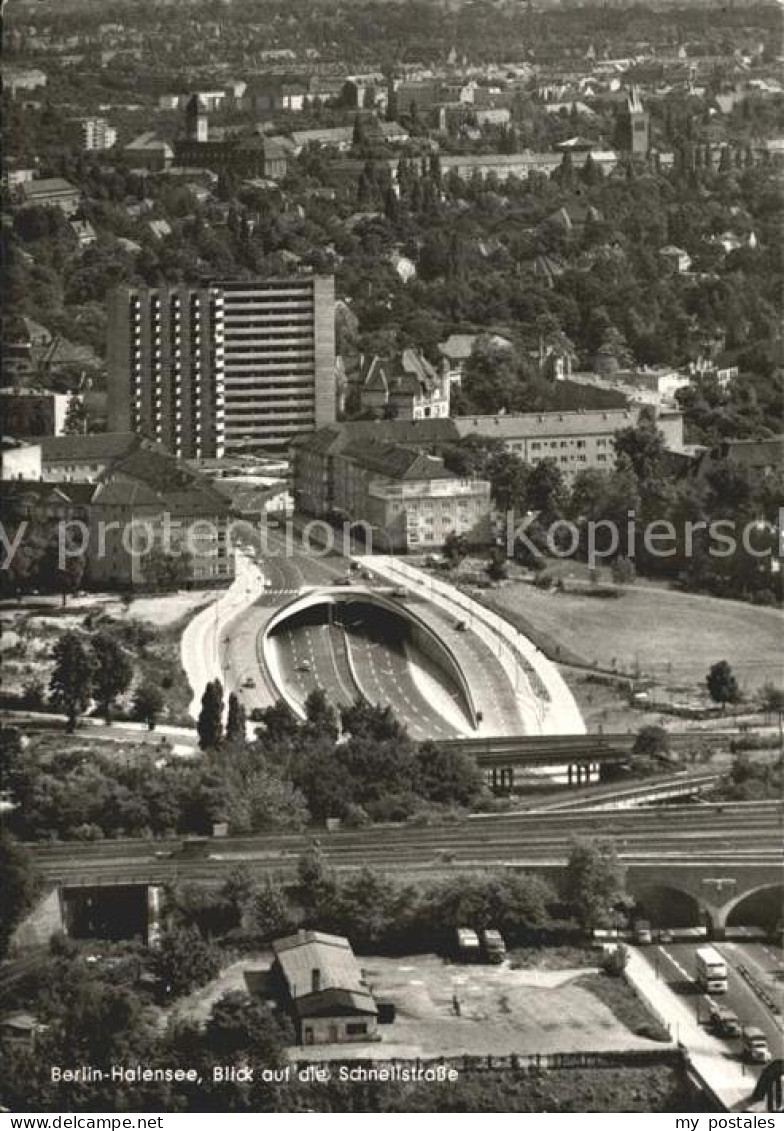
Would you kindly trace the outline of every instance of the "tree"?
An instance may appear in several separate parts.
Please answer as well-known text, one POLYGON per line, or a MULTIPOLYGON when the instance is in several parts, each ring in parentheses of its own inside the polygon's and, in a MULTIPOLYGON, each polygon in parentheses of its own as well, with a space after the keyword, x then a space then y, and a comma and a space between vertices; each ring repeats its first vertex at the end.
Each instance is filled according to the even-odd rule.
POLYGON ((616 459, 616 466, 620 466, 623 456, 627 457, 635 474, 640 487, 644 489, 660 478, 665 448, 664 435, 654 426, 656 424, 644 419, 638 426, 622 429, 615 433, 614 444, 616 459))
POLYGON ((238 864, 228 874, 221 888, 221 895, 231 908, 236 924, 241 924, 254 899, 256 888, 254 879, 246 864, 238 864))
POLYGON ((722 660, 712 666, 706 678, 707 687, 712 700, 717 703, 721 704, 722 712, 726 709, 726 704, 739 702, 740 693, 737 681, 727 660, 722 660))
POLYGON ((226 738, 229 743, 244 743, 246 739, 246 715, 244 706, 239 699, 236 693, 231 692, 229 696, 226 729, 226 738))
POLYGON ((506 579, 508 572, 506 553, 502 547, 495 546, 491 549, 489 559, 486 568, 486 572, 491 580, 498 581, 506 579))
POLYGON ((611 574, 614 584, 618 586, 629 585, 635 584, 636 576, 636 570, 633 559, 623 556, 618 556, 611 562, 611 574))
POLYGON ((627 947, 622 944, 617 944, 609 951, 603 954, 601 961, 601 967, 604 972, 612 977, 620 977, 628 965, 629 957, 629 952, 627 947))
POLYGON ((575 842, 572 848, 566 868, 564 880, 564 897, 575 917, 584 929, 591 930, 599 927, 615 925, 616 916, 628 908, 629 899, 625 891, 625 873, 612 843, 605 841, 575 842))
POLYGON ((285 891, 279 882, 268 876, 255 895, 250 912, 251 928, 260 935, 264 942, 287 934, 295 925, 294 914, 285 891))
POLYGON ((201 700, 201 708, 197 721, 197 731, 199 738, 199 745, 202 750, 215 749, 220 745, 223 734, 223 688, 220 680, 216 679, 207 684, 201 700))
POLYGON ((443 554, 445 558, 450 565, 454 566, 458 565, 468 553, 467 543, 464 535, 458 535, 455 531, 451 531, 447 536, 444 542, 443 549, 443 554))
POLYGON ((150 731, 154 730, 158 718, 163 708, 165 700, 162 692, 157 686, 146 681, 136 689, 133 698, 133 714, 135 719, 146 723, 150 731))
POLYGON ((265 1067, 274 1066, 282 1061, 284 1050, 284 1038, 291 1040, 294 1033, 283 1031, 267 1005, 257 997, 253 997, 241 991, 232 991, 222 996, 214 1005, 204 1031, 204 1042, 211 1052, 222 1061, 248 1060, 265 1067))
POLYGON ((116 698, 128 691, 133 675, 133 666, 130 659, 115 638, 107 632, 100 632, 92 639, 92 648, 95 660, 94 696, 107 723, 110 721, 112 706, 116 698))
POLYGON ((658 758, 667 757, 670 752, 669 734, 663 727, 656 725, 646 725, 639 730, 636 736, 633 751, 633 755, 648 758, 658 758))
POLYGON ((154 591, 163 592, 171 591, 182 587, 187 583, 191 575, 191 567, 192 555, 185 549, 167 552, 161 547, 155 544, 143 558, 143 567, 144 579, 154 591))
POLYGON ((552 458, 546 458, 537 463, 530 475, 526 490, 526 498, 529 509, 537 511, 547 520, 555 519, 561 512, 565 493, 563 475, 559 466, 552 458))
POLYGON ((420 770, 420 790, 423 796, 436 803, 471 806, 484 791, 484 778, 473 757, 460 750, 443 748, 432 742, 425 742, 418 747, 417 754, 420 770))
POLYGON ((307 902, 314 903, 321 891, 332 883, 332 878, 319 843, 315 842, 299 856, 297 864, 297 873, 299 885, 303 896, 307 902))
POLYGON ((50 689, 53 704, 67 714, 67 733, 73 733, 79 715, 87 709, 92 695, 95 670, 94 658, 76 632, 67 632, 58 639, 53 650, 54 667, 50 681, 50 689))
POLYGON ((275 745, 293 740, 297 736, 299 729, 299 724, 296 716, 284 699, 278 699, 271 707, 265 708, 253 713, 252 718, 262 724, 263 730, 257 730, 257 735, 275 745))
POLYGON ((29 852, 5 831, 0 831, 0 889, 3 893, 0 902, 0 959, 5 956, 9 942, 15 928, 32 905, 39 889, 39 878, 36 872, 29 852))
POLYGON ((63 426, 63 434, 84 434, 87 430, 87 411, 82 397, 77 394, 72 394, 69 399, 63 426))
POLYGON ((379 743, 386 741, 402 739, 406 733, 405 728, 396 718, 392 709, 389 705, 383 707, 379 704, 371 704, 360 698, 349 707, 342 707, 340 711, 342 731, 356 737, 364 737, 379 743))
POLYGON ((475 341, 471 354, 465 364, 461 388, 473 411, 480 413, 495 413, 512 407, 520 386, 517 368, 517 357, 511 349, 498 346, 483 335, 475 341))
POLYGON ((314 738, 325 738, 333 742, 337 740, 339 732, 338 718, 334 708, 327 700, 325 692, 321 689, 315 689, 306 697, 305 708, 308 733, 314 738))
POLYGON ((168 995, 180 996, 212 980, 220 970, 220 956, 216 948, 205 940, 195 926, 179 926, 166 931, 162 934, 154 961, 156 972, 168 995))
POLYGON ((762 687, 761 700, 763 710, 766 714, 775 714, 778 719, 780 741, 780 745, 784 748, 784 689, 776 686, 771 683, 767 683, 762 687))

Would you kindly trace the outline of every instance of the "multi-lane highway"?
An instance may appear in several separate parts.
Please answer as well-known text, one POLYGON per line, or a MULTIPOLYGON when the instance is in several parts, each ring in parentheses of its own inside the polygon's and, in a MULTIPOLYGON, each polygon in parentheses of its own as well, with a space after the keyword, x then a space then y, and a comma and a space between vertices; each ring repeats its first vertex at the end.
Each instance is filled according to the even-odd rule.
MULTIPOLYGON (((766 1035, 771 1056, 775 1058, 784 1056, 784 1037, 781 1020, 764 1003, 740 973, 741 968, 752 968, 760 980, 771 984, 780 1001, 782 984, 775 975, 784 973, 784 955, 781 946, 768 942, 736 940, 712 943, 728 962, 728 993, 714 997, 735 1012, 742 1026, 751 1025, 759 1027, 766 1035)), ((656 971, 658 977, 679 995, 691 1013, 703 1024, 708 1019, 709 1000, 696 985, 696 963, 695 952, 701 941, 667 943, 640 948, 640 952, 656 971)), ((728 1056, 740 1059, 740 1039, 726 1039, 728 1056)), ((758 1066, 746 1065, 750 1077, 758 1072, 758 1066)))
MULTIPOLYGON (((323 615, 297 616, 275 630, 272 645, 279 675, 289 694, 301 707, 311 690, 322 689, 333 704, 342 706, 362 694, 371 701, 389 704, 416 740, 456 737, 471 730, 471 725, 454 695, 443 679, 423 662, 419 679, 412 670, 412 656, 401 641, 375 631, 371 623, 347 625, 345 633, 323 615)), ((269 617, 270 609, 284 604, 306 587, 329 586, 345 582, 350 573, 349 560, 335 553, 327 554, 304 547, 295 531, 288 539, 278 530, 268 529, 263 548, 257 540, 251 551, 256 553, 265 578, 265 593, 223 630, 221 656, 227 686, 241 694, 248 710, 265 705, 270 697, 259 655, 259 636, 269 617)), ((460 632, 437 611, 428 610, 435 618, 435 630, 458 654, 458 659, 486 703, 491 731, 497 724, 503 733, 518 733, 521 719, 515 705, 515 692, 504 669, 489 649, 469 632, 460 632)))

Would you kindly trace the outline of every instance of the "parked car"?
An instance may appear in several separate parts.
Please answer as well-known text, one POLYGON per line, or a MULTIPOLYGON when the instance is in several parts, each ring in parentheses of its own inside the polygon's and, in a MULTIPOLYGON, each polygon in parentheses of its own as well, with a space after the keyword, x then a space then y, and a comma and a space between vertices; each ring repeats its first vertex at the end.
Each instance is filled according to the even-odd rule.
POLYGON ((477 934, 474 930, 467 928, 457 928, 456 932, 457 954, 458 958, 464 962, 473 962, 478 961, 481 955, 481 951, 479 938, 477 934))
POLYGON ((487 961, 492 964, 499 964, 503 962, 506 956, 506 947, 505 942, 500 932, 496 929, 487 929, 482 932, 482 940, 484 953, 487 961))

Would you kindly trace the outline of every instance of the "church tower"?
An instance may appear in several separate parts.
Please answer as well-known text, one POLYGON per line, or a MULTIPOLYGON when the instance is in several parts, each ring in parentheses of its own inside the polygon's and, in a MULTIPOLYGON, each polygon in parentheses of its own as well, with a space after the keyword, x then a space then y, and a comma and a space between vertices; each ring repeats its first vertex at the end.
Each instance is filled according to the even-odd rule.
POLYGON ((644 109, 640 95, 639 88, 633 87, 630 92, 627 103, 626 117, 627 121, 627 147, 633 156, 646 157, 650 148, 649 133, 649 113, 644 109))
POLYGON ((188 141, 203 143, 208 142, 209 131, 207 107, 197 94, 193 94, 187 102, 185 113, 186 117, 186 136, 188 141))

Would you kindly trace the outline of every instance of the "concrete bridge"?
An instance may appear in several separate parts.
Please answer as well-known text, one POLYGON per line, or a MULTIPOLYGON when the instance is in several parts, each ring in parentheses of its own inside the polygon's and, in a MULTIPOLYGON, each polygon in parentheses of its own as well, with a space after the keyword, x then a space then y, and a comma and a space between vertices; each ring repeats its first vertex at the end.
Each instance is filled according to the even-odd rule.
MULTIPOLYGON (((729 857, 719 863, 665 859, 645 860, 632 856, 626 859, 626 888, 656 921, 656 906, 669 910, 671 921, 660 925, 706 926, 710 937, 721 939, 729 925, 775 924, 782 902, 782 870, 780 861, 768 855, 753 861, 734 861, 729 857), (672 922, 672 915, 684 917, 672 922)), ((122 909, 122 915, 134 908, 128 920, 134 924, 129 936, 140 935, 153 945, 159 931, 164 886, 188 870, 182 861, 162 860, 151 866, 138 861, 122 875, 122 868, 103 871, 86 866, 81 873, 59 883, 17 931, 14 950, 45 944, 53 934, 77 928, 102 923, 122 909)), ((193 864, 200 879, 220 880, 238 860, 208 857, 193 864)), ((507 859, 505 866, 541 874, 557 882, 564 863, 507 859)), ((295 861, 287 867, 276 861, 248 858, 247 866, 260 875, 272 870, 278 878, 294 877, 295 861)), ((455 870, 486 869, 487 863, 456 863, 455 870)), ((347 868, 359 867, 362 860, 345 862, 347 868)))
POLYGON ((731 918, 738 925, 743 924, 753 905, 751 901, 768 899, 780 909, 784 890, 784 873, 780 862, 733 861, 729 860, 720 863, 661 861, 648 863, 634 862, 629 865, 626 876, 626 889, 644 905, 655 899, 674 897, 690 901, 696 924, 706 924, 712 937, 722 939, 731 918))

